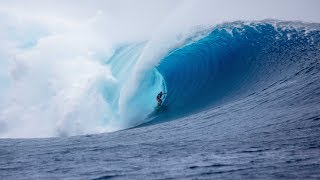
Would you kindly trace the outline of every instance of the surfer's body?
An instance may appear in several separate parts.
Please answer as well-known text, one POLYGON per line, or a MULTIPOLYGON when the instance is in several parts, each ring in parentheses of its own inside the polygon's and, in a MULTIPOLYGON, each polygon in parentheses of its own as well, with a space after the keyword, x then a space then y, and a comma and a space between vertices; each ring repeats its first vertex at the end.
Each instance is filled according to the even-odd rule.
POLYGON ((157 98, 156 98, 158 102, 158 106, 161 106, 162 102, 162 95, 167 93, 163 93, 162 90, 157 96, 157 98))

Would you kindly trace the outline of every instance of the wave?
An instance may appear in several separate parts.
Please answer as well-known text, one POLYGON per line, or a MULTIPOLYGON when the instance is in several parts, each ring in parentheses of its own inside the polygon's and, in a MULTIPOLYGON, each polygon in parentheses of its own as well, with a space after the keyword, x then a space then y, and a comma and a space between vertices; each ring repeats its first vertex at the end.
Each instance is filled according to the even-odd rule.
MULTIPOLYGON (((287 22, 272 20, 244 22, 243 21, 221 24, 211 28, 197 28, 189 33, 163 40, 159 37, 152 41, 124 45, 118 48, 110 58, 106 58, 98 66, 108 70, 97 73, 92 77, 84 79, 85 87, 81 93, 76 93, 81 97, 78 106, 71 104, 76 110, 64 111, 63 117, 55 116, 58 123, 49 123, 49 126, 40 132, 40 137, 47 136, 75 135, 119 130, 138 126, 142 124, 152 124, 171 120, 230 102, 262 91, 266 88, 284 79, 293 79, 298 76, 308 77, 312 73, 319 73, 318 63, 320 40, 320 25, 316 24, 297 22, 287 22), (160 111, 154 111, 157 105, 156 96, 159 91, 168 92, 164 99, 163 106, 160 111), (102 73, 109 74, 107 80, 102 78, 102 73), (50 128, 50 133, 43 132, 50 128)), ((4 137, 9 137, 13 134, 20 134, 8 119, 12 118, 6 109, 5 114, 2 110, 1 121, 4 128, 0 131, 4 137)), ((54 113, 57 106, 49 111, 54 113)), ((48 116, 43 114, 42 119, 48 116)), ((68 103, 64 107, 69 108, 68 103)), ((50 109, 52 105, 45 107, 50 109)), ((31 125, 29 129, 35 129, 31 125)))
POLYGON ((161 59, 160 64, 155 67, 161 74, 166 83, 168 96, 165 98, 163 110, 148 124, 157 123, 180 117, 213 107, 218 106, 229 101, 242 99, 241 98, 261 91, 265 88, 289 76, 293 78, 305 65, 310 66, 318 60, 316 54, 310 56, 310 53, 316 53, 319 46, 319 24, 306 24, 298 22, 284 22, 272 20, 266 20, 257 22, 238 22, 223 24, 213 28, 207 35, 199 40, 175 49, 161 59))

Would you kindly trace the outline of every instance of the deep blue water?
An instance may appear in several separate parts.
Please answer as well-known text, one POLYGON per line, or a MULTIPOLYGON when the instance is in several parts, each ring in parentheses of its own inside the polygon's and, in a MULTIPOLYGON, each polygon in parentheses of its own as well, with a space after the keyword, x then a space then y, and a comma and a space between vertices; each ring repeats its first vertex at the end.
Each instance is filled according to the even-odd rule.
MULTIPOLYGON (((160 63, 146 79, 154 82, 156 90, 163 88, 168 94, 164 101, 164 108, 153 116, 152 121, 138 127, 110 133, 80 136, 39 139, 0 139, 0 175, 2 179, 66 178, 71 179, 104 179, 108 178, 121 179, 212 179, 216 178, 239 179, 256 178, 273 179, 280 178, 293 179, 320 179, 320 77, 320 25, 295 22, 264 21, 248 23, 238 22, 219 25, 211 30, 209 34, 197 41, 175 49, 162 59, 160 63)), ((132 48, 141 51, 142 44, 137 44, 132 48)), ((118 72, 121 67, 113 66, 113 71, 118 72)), ((127 78, 121 72, 118 77, 127 78)))

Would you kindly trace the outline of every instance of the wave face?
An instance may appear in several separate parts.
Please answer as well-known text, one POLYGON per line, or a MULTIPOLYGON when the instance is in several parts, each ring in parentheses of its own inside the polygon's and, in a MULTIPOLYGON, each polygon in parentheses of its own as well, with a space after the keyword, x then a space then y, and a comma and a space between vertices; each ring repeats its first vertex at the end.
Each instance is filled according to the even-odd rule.
POLYGON ((306 70, 302 67, 308 67, 314 71, 316 71, 313 64, 319 62, 318 56, 319 40, 319 25, 285 22, 267 21, 250 23, 238 22, 220 25, 213 29, 210 34, 198 41, 182 47, 175 50, 161 60, 160 64, 157 68, 164 77, 168 91, 168 95, 164 103, 167 108, 164 112, 163 116, 157 118, 153 122, 166 120, 193 113, 206 108, 220 105, 228 101, 240 99, 242 97, 259 92, 271 85, 284 79, 289 79, 298 76, 307 77, 309 74, 299 74, 299 72, 306 70))
MULTIPOLYGON (((47 127, 40 131, 38 137, 85 134, 119 130, 134 127, 143 124, 150 124, 162 122, 185 116, 213 107, 218 107, 228 102, 239 100, 244 97, 261 92, 265 89, 277 83, 289 84, 296 79, 307 79, 312 76, 319 76, 320 25, 295 22, 284 22, 268 20, 252 22, 237 22, 221 24, 209 30, 193 33, 178 45, 169 45, 165 53, 154 55, 151 63, 143 58, 143 54, 150 50, 147 42, 126 45, 117 49, 111 58, 104 59, 103 63, 99 65, 100 72, 84 81, 85 87, 82 92, 78 94, 81 102, 71 102, 72 108, 66 104, 64 108, 57 105, 52 105, 51 100, 56 101, 56 96, 47 98, 46 106, 41 105, 39 111, 41 115, 39 119, 51 119, 47 127), (167 92, 162 107, 159 111, 154 111, 157 105, 156 96, 159 91, 167 92), (101 76, 104 72, 103 67, 108 69, 107 73, 111 73, 113 77, 103 81, 101 76), (57 114, 61 108, 62 115, 57 114), (51 112, 56 112, 53 117, 51 112), (43 112, 42 109, 50 109, 43 112), (48 110, 49 114, 45 114, 48 110)), ((19 133, 18 123, 11 123, 7 120, 14 116, 7 116, 10 112, 14 113, 14 107, 9 110, 3 111, 0 122, 3 126, 1 131, 4 137, 26 136, 19 133)), ((29 128, 32 132, 34 127, 32 125, 22 128, 29 128)), ((36 106, 32 106, 34 114, 36 114, 36 106)), ((147 53, 157 54, 157 51, 147 53)), ((36 115, 30 119, 37 119, 36 115)), ((69 91, 74 93, 74 88, 69 91)))

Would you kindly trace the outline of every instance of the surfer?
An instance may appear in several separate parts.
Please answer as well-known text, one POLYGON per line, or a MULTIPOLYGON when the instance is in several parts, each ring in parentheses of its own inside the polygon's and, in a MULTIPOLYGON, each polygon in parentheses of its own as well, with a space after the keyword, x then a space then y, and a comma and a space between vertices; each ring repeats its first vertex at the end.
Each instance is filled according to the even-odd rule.
POLYGON ((164 93, 161 91, 157 96, 157 98, 156 98, 158 102, 158 106, 161 106, 162 102, 162 98, 161 100, 162 96, 163 95, 168 93, 164 93))

